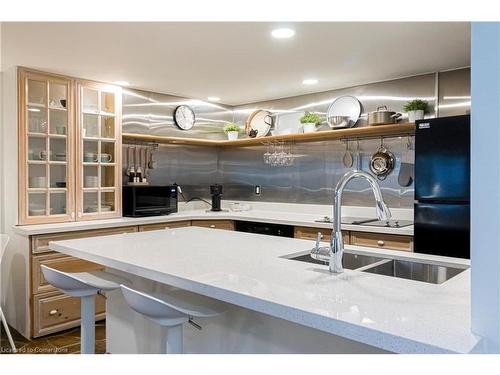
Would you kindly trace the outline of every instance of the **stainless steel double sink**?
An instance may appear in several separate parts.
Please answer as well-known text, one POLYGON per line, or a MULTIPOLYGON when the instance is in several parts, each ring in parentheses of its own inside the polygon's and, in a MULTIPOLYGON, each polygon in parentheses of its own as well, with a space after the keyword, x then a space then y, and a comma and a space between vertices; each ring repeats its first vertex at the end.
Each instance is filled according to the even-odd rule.
MULTIPOLYGON (((344 251, 343 262, 344 269, 357 270, 369 273, 406 279, 435 284, 440 284, 450 279, 466 270, 468 266, 457 265, 456 267, 427 263, 415 260, 410 260, 394 259, 368 255, 360 254, 344 251)), ((317 264, 328 264, 325 262, 319 261, 312 258, 309 253, 304 254, 284 256, 288 259, 317 264)))

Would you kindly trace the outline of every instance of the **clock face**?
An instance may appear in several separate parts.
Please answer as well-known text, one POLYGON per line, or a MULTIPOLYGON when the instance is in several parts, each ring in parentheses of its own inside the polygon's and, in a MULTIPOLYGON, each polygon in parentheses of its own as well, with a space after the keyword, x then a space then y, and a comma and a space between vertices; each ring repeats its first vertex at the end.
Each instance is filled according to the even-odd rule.
POLYGON ((194 112, 190 107, 185 105, 181 105, 176 108, 174 112, 174 122, 179 128, 183 130, 187 130, 191 129, 194 125, 195 121, 195 116, 194 112))

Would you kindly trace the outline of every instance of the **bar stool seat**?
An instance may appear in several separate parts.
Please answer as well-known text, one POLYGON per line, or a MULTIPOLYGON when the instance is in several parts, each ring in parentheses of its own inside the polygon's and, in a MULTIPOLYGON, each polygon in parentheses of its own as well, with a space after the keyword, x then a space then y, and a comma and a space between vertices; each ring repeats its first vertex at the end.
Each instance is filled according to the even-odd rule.
POLYGON ((124 297, 129 306, 135 311, 143 315, 147 318, 163 327, 167 327, 165 353, 176 354, 182 354, 183 324, 187 322, 193 323, 197 328, 201 329, 201 327, 190 320, 195 317, 202 318, 214 317, 225 312, 226 309, 224 304, 213 299, 183 290, 176 290, 172 291, 167 294, 159 293, 147 293, 136 290, 124 285, 120 285, 124 297))
POLYGON ((95 296, 99 293, 118 289, 126 280, 122 278, 103 271, 96 271, 71 273, 65 272, 51 268, 45 265, 41 265, 42 272, 47 282, 53 286, 59 289, 69 296, 80 297, 81 303, 81 354, 91 354, 95 353, 95 296))

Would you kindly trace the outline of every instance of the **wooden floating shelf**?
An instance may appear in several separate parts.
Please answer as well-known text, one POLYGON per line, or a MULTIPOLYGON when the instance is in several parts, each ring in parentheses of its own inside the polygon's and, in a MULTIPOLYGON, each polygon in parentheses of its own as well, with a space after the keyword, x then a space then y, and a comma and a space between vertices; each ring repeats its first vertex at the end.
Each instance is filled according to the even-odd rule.
POLYGON ((269 136, 258 138, 243 138, 231 141, 227 140, 213 140, 194 138, 173 137, 128 133, 122 133, 122 140, 151 142, 165 144, 193 145, 204 146, 214 146, 233 147, 259 145, 274 141, 305 142, 309 142, 342 139, 354 139, 403 136, 415 133, 415 123, 404 123, 402 124, 395 124, 374 126, 313 132, 311 133, 291 134, 278 136, 269 136))

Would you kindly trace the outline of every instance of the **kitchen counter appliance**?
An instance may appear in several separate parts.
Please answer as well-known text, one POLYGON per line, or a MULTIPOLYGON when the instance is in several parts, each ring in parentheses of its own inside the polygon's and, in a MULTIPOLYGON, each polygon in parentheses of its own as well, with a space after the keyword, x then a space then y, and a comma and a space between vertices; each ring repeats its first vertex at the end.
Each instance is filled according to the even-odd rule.
POLYGON ((293 238, 294 236, 294 230, 293 226, 288 225, 267 223, 254 222, 240 221, 235 221, 235 230, 240 232, 244 232, 262 234, 284 237, 293 238))
POLYGON ((137 217, 152 216, 167 215, 178 211, 177 185, 171 185, 169 186, 123 186, 123 214, 127 217, 137 217))
POLYGON ((212 211, 217 212, 222 211, 221 206, 221 200, 222 192, 223 190, 222 185, 216 184, 210 186, 210 193, 212 196, 212 206, 210 211, 212 211))
POLYGON ((415 223, 414 234, 414 252, 465 258, 470 258, 470 115, 457 116, 420 120, 416 121, 415 152, 415 193, 414 218, 415 223))

